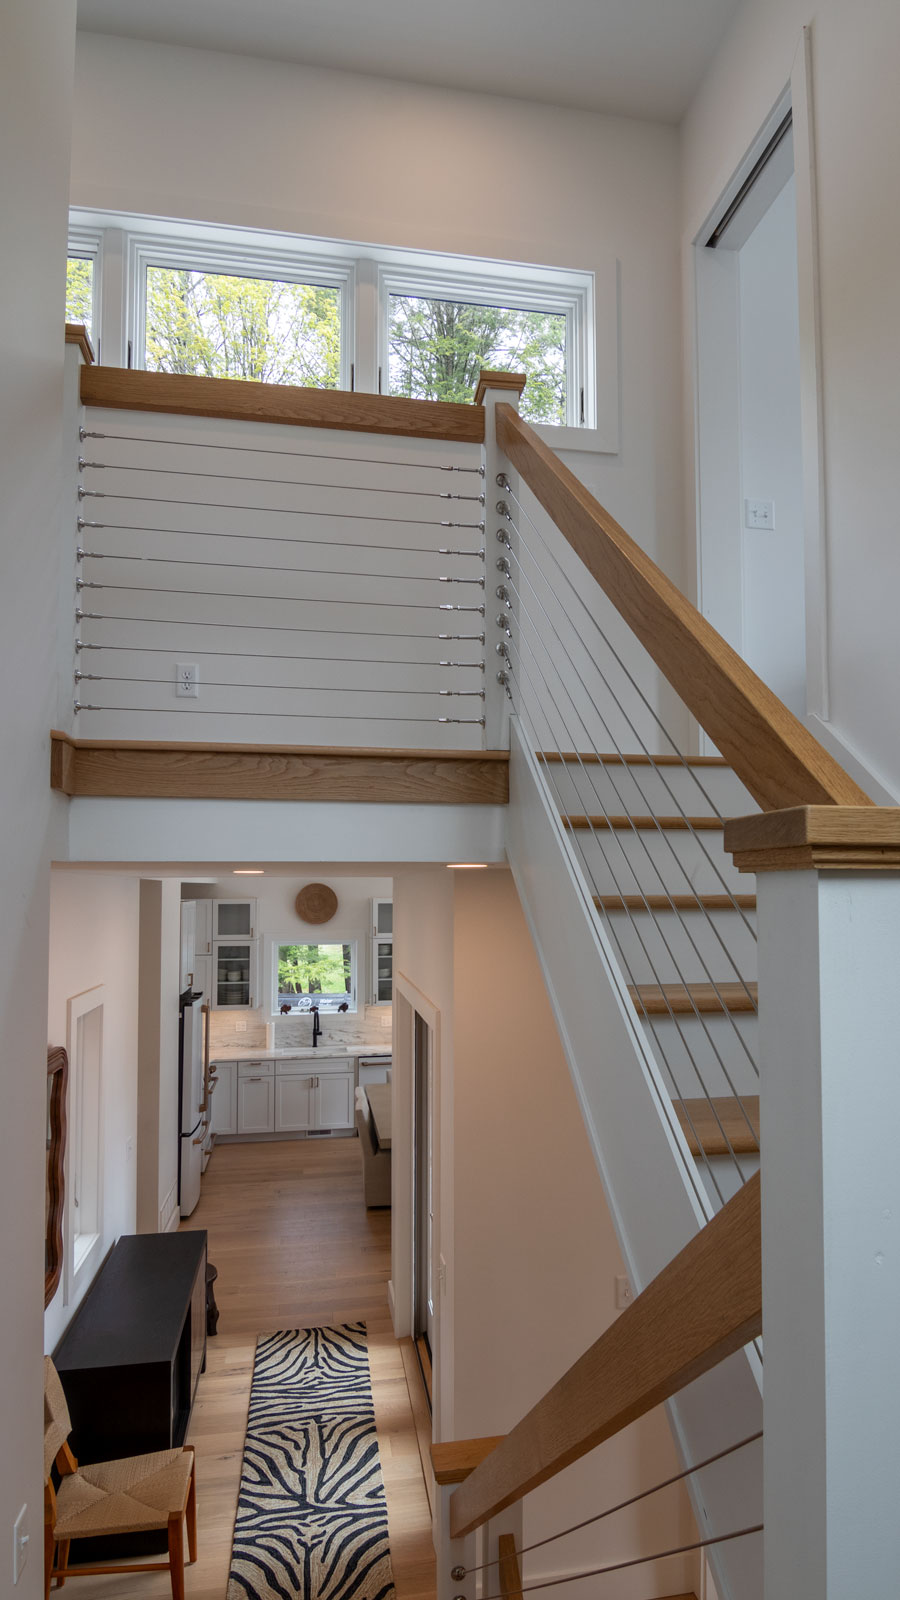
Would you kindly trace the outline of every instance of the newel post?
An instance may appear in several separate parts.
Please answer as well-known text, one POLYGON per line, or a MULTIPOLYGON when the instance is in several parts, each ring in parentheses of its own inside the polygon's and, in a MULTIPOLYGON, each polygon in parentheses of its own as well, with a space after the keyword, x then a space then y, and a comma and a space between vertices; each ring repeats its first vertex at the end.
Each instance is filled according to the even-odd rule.
POLYGON ((764 1378, 765 1600, 845 1600, 856 1593, 883 1600, 898 1593, 900 1568, 900 1151, 900 809, 815 805, 729 822, 724 839, 740 869, 758 873, 764 1378))
POLYGON ((509 548, 515 535, 506 513, 518 519, 515 503, 510 503, 504 481, 519 495, 518 478, 497 445, 495 411, 497 403, 510 404, 516 411, 526 382, 526 374, 481 370, 474 403, 485 408, 484 476, 485 568, 485 707, 487 748, 506 748, 509 742, 508 721, 510 701, 505 684, 510 668, 512 630, 514 623, 514 599, 519 580, 509 548))

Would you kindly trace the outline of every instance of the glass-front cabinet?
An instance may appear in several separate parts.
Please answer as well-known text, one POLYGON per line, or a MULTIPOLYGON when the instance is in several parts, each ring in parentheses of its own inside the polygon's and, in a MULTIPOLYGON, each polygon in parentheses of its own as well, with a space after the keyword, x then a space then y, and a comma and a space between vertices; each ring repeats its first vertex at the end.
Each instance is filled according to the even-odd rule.
POLYGON ((257 903, 255 899, 248 900, 217 900, 213 902, 213 940, 232 939, 252 940, 256 937, 257 903))
POLYGON ((393 900, 372 899, 372 1000, 374 1004, 390 1004, 393 998, 393 900))
POLYGON ((215 939, 214 944, 213 971, 213 1006, 217 1009, 250 1009, 259 1003, 257 972, 257 941, 249 939, 234 940, 215 939))

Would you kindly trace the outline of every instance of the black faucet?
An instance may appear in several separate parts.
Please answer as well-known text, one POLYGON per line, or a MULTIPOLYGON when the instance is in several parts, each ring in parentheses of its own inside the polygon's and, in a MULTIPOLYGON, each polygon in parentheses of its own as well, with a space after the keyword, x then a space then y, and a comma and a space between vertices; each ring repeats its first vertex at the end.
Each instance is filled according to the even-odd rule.
POLYGON ((322 1031, 320 1025, 318 1005, 310 1008, 313 1019, 313 1027, 312 1044, 313 1048, 317 1048, 318 1039, 322 1031))

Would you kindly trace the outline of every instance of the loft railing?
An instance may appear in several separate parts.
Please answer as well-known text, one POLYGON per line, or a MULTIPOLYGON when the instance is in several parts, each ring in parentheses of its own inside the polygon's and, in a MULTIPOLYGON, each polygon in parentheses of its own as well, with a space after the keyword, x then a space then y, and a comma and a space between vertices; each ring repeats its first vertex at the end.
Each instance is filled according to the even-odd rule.
MULTIPOLYGON (((665 767, 683 746, 669 740, 653 696, 635 679, 634 656, 613 643, 614 628, 593 614, 596 590, 585 596, 584 568, 720 751, 763 814, 724 821, 724 842, 740 870, 760 873, 759 902, 762 1097, 758 1109, 763 1176, 762 1289, 766 1335, 766 1527, 766 1591, 819 1600, 843 1593, 850 1575, 865 1573, 870 1592, 889 1592, 900 1552, 890 1501, 888 1455, 874 1440, 894 1437, 900 1414, 892 1383, 893 1343, 900 1293, 871 1272, 888 1259, 874 1241, 895 1235, 893 1133, 868 1129, 873 1104, 900 1116, 893 999, 900 934, 900 809, 877 808, 506 403, 496 394, 497 648, 500 680, 537 759, 535 773, 552 795, 553 769, 578 764, 584 799, 594 764, 627 770, 634 739, 657 787, 647 825, 660 828, 660 771, 677 828, 692 826, 683 795, 667 784, 665 767), (854 1342, 862 1325, 874 1366, 863 1371, 854 1342), (846 1316, 845 1270, 865 1303, 846 1316), (629 709, 617 686, 625 675, 633 695, 629 709), (889 1388, 890 1423, 879 1412, 889 1388)), ((505 1520, 528 1492, 630 1419, 720 1358, 713 1338, 681 1369, 682 1324, 668 1268, 505 1439, 437 1446, 435 1464, 444 1497, 438 1593, 474 1596, 477 1568, 473 1531, 489 1524, 504 1594, 521 1585, 505 1520)), ((761 1243, 747 1229, 732 1261, 709 1262, 719 1311, 711 1320, 732 1350, 759 1331, 760 1320, 739 1315, 761 1243)), ((676 1259, 701 1323, 710 1284, 686 1263, 732 1219, 757 1205, 759 1178, 751 1178, 676 1259)), ((617 882, 596 909, 685 910, 694 892, 649 894, 617 882)), ((607 800, 585 824, 596 836, 614 835, 618 821, 607 800)), ((746 909, 731 886, 724 886, 724 901, 738 917, 746 909)), ((738 1528, 698 1542, 696 1549, 746 1535, 738 1528)), ((554 796, 572 832, 571 794, 554 796)), ((731 1150, 730 1135, 715 1116, 724 1149, 731 1150)), ((721 985, 714 984, 714 1009, 724 1010, 721 985)), ((684 761, 687 783, 704 784, 684 761)))

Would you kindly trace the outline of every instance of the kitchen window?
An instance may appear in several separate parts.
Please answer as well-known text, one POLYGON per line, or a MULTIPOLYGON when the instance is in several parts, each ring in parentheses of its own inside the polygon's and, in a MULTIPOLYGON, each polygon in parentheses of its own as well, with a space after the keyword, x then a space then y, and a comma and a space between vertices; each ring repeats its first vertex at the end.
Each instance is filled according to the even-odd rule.
POLYGON ((590 430, 595 419, 594 276, 591 272, 357 245, 264 232, 80 211, 72 213, 70 287, 85 301, 89 266, 94 325, 109 364, 161 371, 461 401, 471 399, 480 367, 525 371, 529 379, 521 409, 535 423, 590 430), (109 256, 110 292, 104 296, 105 257, 109 256), (85 241, 93 242, 91 261, 82 266, 85 241))
POLYGON ((313 1007, 318 1007, 322 1014, 357 1010, 357 942, 298 943, 277 941, 273 945, 273 1014, 308 1014, 313 1007))

